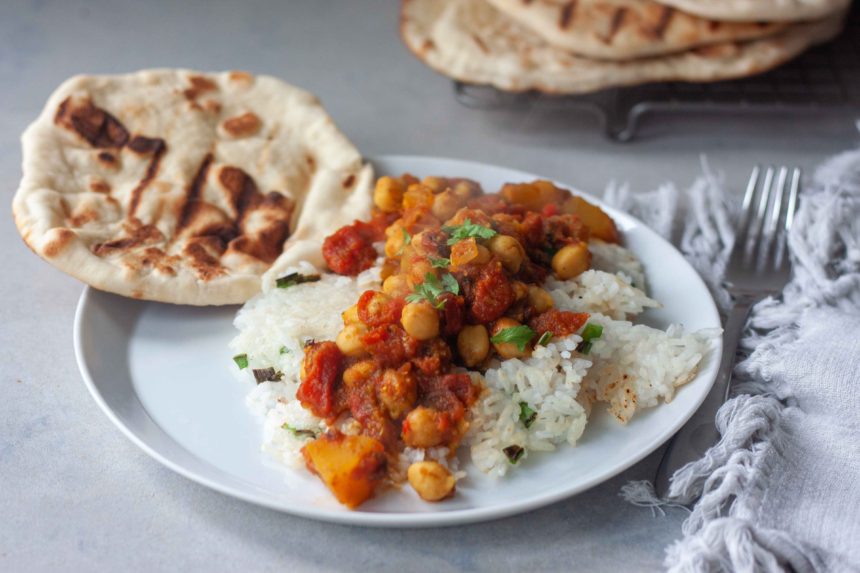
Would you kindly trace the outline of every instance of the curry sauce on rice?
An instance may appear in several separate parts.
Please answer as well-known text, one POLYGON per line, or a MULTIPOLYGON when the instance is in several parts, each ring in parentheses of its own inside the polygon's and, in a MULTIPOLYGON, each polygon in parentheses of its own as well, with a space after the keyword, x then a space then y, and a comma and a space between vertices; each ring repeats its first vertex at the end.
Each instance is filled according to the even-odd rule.
POLYGON ((602 209, 548 181, 505 184, 497 193, 486 193, 477 183, 465 179, 429 177, 421 181, 408 175, 377 180, 372 217, 340 228, 326 238, 321 249, 327 269, 301 262, 276 280, 274 287, 248 302, 235 319, 240 333, 232 343, 238 368, 252 373, 257 383, 247 404, 264 419, 264 451, 287 466, 304 467, 316 474, 340 502, 354 509, 389 484, 407 481, 422 499, 435 502, 454 495, 459 477, 457 450, 468 448, 476 468, 500 476, 524 463, 530 452, 553 450, 561 444, 575 445, 586 425, 593 404, 600 402, 623 424, 639 409, 670 399, 676 387, 691 380, 708 346, 708 333, 687 333, 675 326, 664 332, 628 321, 646 309, 660 305, 645 294, 643 267, 621 243, 615 222, 602 209))

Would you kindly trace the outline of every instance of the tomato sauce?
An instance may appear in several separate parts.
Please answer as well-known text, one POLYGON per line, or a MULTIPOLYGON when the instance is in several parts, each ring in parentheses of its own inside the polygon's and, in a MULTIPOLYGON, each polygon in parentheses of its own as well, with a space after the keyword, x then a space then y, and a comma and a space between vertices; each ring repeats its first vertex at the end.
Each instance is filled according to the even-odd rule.
MULTIPOLYGON (((379 184, 374 196, 378 207, 370 222, 357 221, 334 232, 324 241, 323 256, 332 272, 353 276, 371 267, 380 255, 375 244, 385 240, 382 290, 366 290, 344 315, 344 329, 335 341, 316 342, 306 346, 298 397, 303 406, 332 425, 347 415, 356 422, 365 441, 328 439, 317 447, 304 449, 310 469, 328 468, 323 480, 334 489, 326 476, 335 475, 347 462, 334 463, 338 455, 361 467, 361 455, 370 456, 367 467, 378 473, 380 448, 392 456, 406 447, 448 447, 452 455, 468 428, 468 412, 481 393, 480 378, 466 371, 478 372, 497 360, 526 356, 547 334, 562 338, 578 332, 587 323, 588 314, 556 310, 549 294, 541 285, 551 273, 564 280, 590 266, 590 254, 583 246, 594 228, 604 237, 618 237, 613 222, 600 209, 545 181, 504 186, 498 194, 483 194, 477 184, 461 179, 430 178, 423 183, 408 175, 379 184)), ((371 495, 377 483, 364 481, 338 493, 353 506, 361 495, 371 495)))

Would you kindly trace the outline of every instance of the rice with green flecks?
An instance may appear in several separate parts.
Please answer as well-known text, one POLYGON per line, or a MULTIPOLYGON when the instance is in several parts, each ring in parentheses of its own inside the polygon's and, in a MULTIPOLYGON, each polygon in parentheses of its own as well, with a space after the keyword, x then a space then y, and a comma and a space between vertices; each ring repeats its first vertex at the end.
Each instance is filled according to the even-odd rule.
MULTIPOLYGON (((637 410, 671 400, 677 387, 693 379, 700 362, 718 331, 686 332, 677 324, 664 331, 629 321, 644 311, 661 305, 644 293, 645 277, 641 264, 628 249, 594 240, 590 245, 594 268, 569 281, 550 278, 545 284, 557 309, 591 313, 589 331, 601 333, 587 342, 588 352, 584 353, 582 332, 536 347, 530 358, 492 361, 483 375, 475 373, 485 389, 471 410, 470 428, 461 446, 469 450, 471 462, 482 471, 499 476, 522 464, 531 452, 550 451, 563 444, 576 445, 585 429, 593 403, 604 402, 619 421, 625 424, 637 410)), ((273 288, 249 300, 234 320, 239 333, 229 345, 237 356, 247 356, 248 367, 238 372, 248 380, 254 380, 253 370, 273 368, 282 379, 255 384, 247 397, 247 405, 263 422, 263 452, 287 467, 302 467, 301 447, 312 437, 327 429, 324 422, 303 408, 296 399, 304 344, 309 340, 334 339, 342 327, 341 314, 367 289, 380 289, 379 265, 354 277, 320 273, 307 262, 289 271, 320 275, 320 281, 283 289, 273 288)), ((401 455, 404 467, 414 460, 435 459, 447 463, 447 450, 409 448, 401 455)), ((340 419, 338 428, 346 434, 358 431, 354 421, 340 419)))

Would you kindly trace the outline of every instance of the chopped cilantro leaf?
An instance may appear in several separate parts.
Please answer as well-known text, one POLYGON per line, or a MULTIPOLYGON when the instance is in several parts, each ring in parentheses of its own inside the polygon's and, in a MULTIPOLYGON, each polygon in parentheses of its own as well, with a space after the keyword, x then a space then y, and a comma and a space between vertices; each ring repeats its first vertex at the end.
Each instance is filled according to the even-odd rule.
POLYGON ((577 347, 576 350, 582 354, 589 354, 592 347, 592 342, 602 336, 603 330, 603 326, 592 323, 587 323, 581 334, 582 340, 577 347))
POLYGON ((443 308, 445 301, 437 301, 438 297, 445 292, 450 292, 454 294, 459 294, 459 285, 456 280, 452 275, 448 274, 443 275, 441 282, 433 273, 426 273, 424 282, 415 286, 414 291, 406 297, 407 302, 417 303, 426 300, 432 304, 438 309, 443 308))
POLYGON ((490 338, 491 342, 496 343, 512 343, 516 344, 521 353, 526 347, 536 334, 534 330, 524 324, 519 326, 511 327, 503 329, 490 338))
POLYGON ((502 450, 505 454, 509 461, 512 465, 516 465, 520 459, 521 459, 525 452, 524 448, 520 446, 516 445, 513 445, 506 447, 502 450))
POLYGON ((280 381, 283 377, 283 372, 277 371, 271 367, 267 368, 259 369, 253 369, 253 374, 258 385, 259 384, 268 381, 280 381))
POLYGON ((247 368, 249 363, 248 359, 247 354, 240 354, 233 357, 234 361, 239 368, 239 369, 243 369, 247 368))
POLYGON ((397 255, 402 255, 407 245, 411 244, 412 236, 405 228, 401 228, 403 236, 403 243, 399 250, 398 249, 397 255))
POLYGON ((533 424, 537 417, 537 412, 530 407, 526 402, 519 402, 520 412, 519 419, 527 429, 533 424))
POLYGON ((441 229, 450 235, 447 245, 451 246, 463 240, 468 238, 485 239, 489 239, 495 236, 497 232, 491 228, 481 225, 473 223, 468 217, 460 226, 445 226, 441 229))
POLYGON ((297 272, 291 273, 276 279, 276 288, 288 288, 299 284, 315 282, 319 281, 322 277, 318 274, 306 275, 297 272))
POLYGON ((433 268, 447 268, 450 266, 451 262, 449 258, 442 258, 430 257, 429 259, 433 268))
POLYGON ((282 355, 287 354, 291 352, 290 349, 285 346, 281 346, 279 350, 279 354, 282 355))
POLYGON ((549 331, 545 331, 538 340, 536 344, 538 345, 545 346, 551 341, 553 336, 552 332, 549 331))
POLYGON ((315 438, 317 433, 311 430, 303 429, 298 429, 291 426, 287 423, 284 423, 281 427, 285 430, 290 431, 294 436, 304 438, 315 438))

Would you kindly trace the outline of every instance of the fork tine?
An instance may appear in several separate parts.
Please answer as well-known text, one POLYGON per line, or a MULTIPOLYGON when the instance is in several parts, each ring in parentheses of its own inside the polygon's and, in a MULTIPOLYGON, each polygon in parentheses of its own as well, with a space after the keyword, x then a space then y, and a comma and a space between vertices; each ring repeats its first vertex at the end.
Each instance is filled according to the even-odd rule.
POLYGON ((736 234, 733 251, 746 250, 747 239, 751 217, 752 208, 757 189, 757 185, 761 169, 759 165, 755 165, 751 173, 746 189, 743 201, 741 215, 736 234))
POLYGON ((785 230, 788 232, 793 224, 796 208, 801 176, 801 172, 800 168, 795 167, 792 172, 789 197, 785 225, 785 230))
POLYGON ((791 180, 788 186, 781 195, 787 195, 786 210, 783 224, 777 231, 777 239, 773 259, 773 266, 775 271, 785 270, 788 266, 790 261, 787 255, 787 240, 789 231, 793 223, 797 202, 801 176, 801 170, 796 167, 792 169, 791 180))
POLYGON ((788 167, 782 166, 779 170, 777 177, 777 191, 774 196, 773 205, 766 233, 772 239, 777 229, 780 219, 783 197, 788 174, 788 167))
POLYGON ((765 172, 764 179, 758 199, 758 205, 753 220, 749 222, 749 227, 746 238, 747 241, 744 259, 744 263, 748 265, 754 261, 758 262, 762 261, 762 252, 759 248, 761 244, 761 237, 763 229, 774 177, 774 171, 773 167, 768 167, 765 172))

